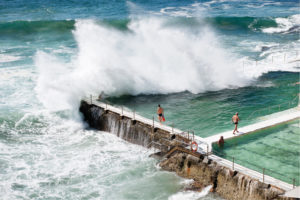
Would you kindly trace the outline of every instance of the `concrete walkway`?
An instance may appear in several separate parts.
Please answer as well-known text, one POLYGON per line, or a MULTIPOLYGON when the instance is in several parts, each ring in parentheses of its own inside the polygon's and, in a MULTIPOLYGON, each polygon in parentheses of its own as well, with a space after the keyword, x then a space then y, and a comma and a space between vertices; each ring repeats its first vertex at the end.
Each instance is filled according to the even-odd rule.
MULTIPOLYGON (((235 137, 265 128, 269 127, 295 119, 300 118, 300 105, 298 107, 267 116, 263 116, 265 120, 248 126, 243 127, 239 129, 240 133, 234 136, 231 131, 224 132, 210 137, 204 138, 195 135, 194 138, 199 146, 198 153, 206 153, 211 151, 211 147, 212 143, 217 142, 222 135, 226 139, 235 137)), ((237 164, 234 164, 234 168, 233 165, 233 162, 217 156, 215 155, 210 155, 209 158, 228 168, 232 168, 243 173, 259 180, 268 184, 271 184, 278 187, 284 189, 282 190, 289 191, 284 195, 289 195, 291 190, 291 195, 298 194, 297 198, 300 198, 298 190, 292 192, 293 185, 287 183, 266 175, 265 176, 261 173, 237 164)), ((110 111, 115 112, 119 114, 150 125, 172 133, 182 135, 187 133, 182 131, 163 124, 161 124, 153 119, 151 120, 139 115, 134 112, 122 109, 124 107, 117 107, 106 104, 99 101, 93 100, 86 98, 85 101, 86 101, 110 111)))
POLYGON ((300 197, 300 186, 299 186, 295 188, 289 191, 288 191, 283 195, 282 196, 286 197, 295 198, 299 199, 300 197))
MULTIPOLYGON (((273 126, 279 124, 300 118, 300 106, 294 108, 262 117, 259 119, 263 121, 261 121, 244 127, 239 128, 240 133, 233 135, 233 131, 228 131, 218 134, 205 138, 201 138, 209 145, 209 153, 212 149, 212 143, 217 142, 222 135, 225 140, 231 138, 238 137, 245 134, 249 134, 252 132, 273 126)), ((243 173, 259 180, 266 183, 274 185, 287 191, 283 196, 295 198, 300 198, 300 187, 293 189, 293 185, 287 183, 266 175, 263 178, 263 174, 240 165, 232 162, 232 161, 219 157, 215 155, 211 155, 210 158, 227 167, 232 168, 243 173)))
POLYGON ((300 118, 300 106, 294 108, 280 112, 267 116, 265 116, 260 119, 264 119, 263 121, 243 127, 237 128, 240 132, 235 135, 233 135, 233 130, 224 132, 205 138, 203 138, 204 141, 209 144, 209 151, 211 151, 212 145, 212 143, 217 142, 221 138, 219 137, 223 136, 225 140, 228 139, 236 137, 253 132, 259 130, 274 126, 275 125, 293 120, 299 118, 300 118))

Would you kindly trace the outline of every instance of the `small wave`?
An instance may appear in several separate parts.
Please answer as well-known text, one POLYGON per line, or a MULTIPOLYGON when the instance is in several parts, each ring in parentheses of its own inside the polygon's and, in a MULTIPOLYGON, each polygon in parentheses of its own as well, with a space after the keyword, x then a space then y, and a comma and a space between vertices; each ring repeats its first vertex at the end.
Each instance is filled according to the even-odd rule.
POLYGON ((201 192, 193 191, 185 191, 179 192, 169 197, 168 200, 179 200, 186 199, 193 200, 197 200, 207 195, 212 187, 212 185, 205 187, 201 192))
POLYGON ((159 13, 159 14, 168 16, 177 17, 181 17, 192 18, 202 16, 201 10, 202 11, 206 10, 204 8, 200 6, 200 3, 195 3, 187 6, 177 7, 166 7, 161 9, 159 13))
POLYGON ((31 33, 42 32, 46 33, 49 32, 55 32, 53 31, 60 32, 64 32, 72 30, 74 28, 75 20, 53 20, 51 21, 18 21, 4 22, 0 22, 0 34, 1 36, 22 35, 33 34, 31 33))
POLYGON ((278 6, 282 4, 279 2, 260 2, 257 4, 252 3, 254 4, 249 3, 251 4, 245 4, 245 7, 254 8, 261 8, 267 6, 273 5, 277 5, 278 6))
POLYGON ((285 18, 277 18, 275 19, 276 23, 276 27, 271 27, 262 29, 263 32, 266 33, 271 33, 269 34, 276 33, 285 33, 283 34, 299 32, 300 30, 300 14, 298 14, 285 18))
MULTIPOLYGON (((227 17, 223 16, 209 17, 203 17, 204 8, 197 4, 193 6, 193 5, 185 7, 165 7, 160 10, 160 14, 163 15, 180 18, 187 18, 187 20, 181 20, 181 24, 190 24, 194 21, 198 21, 199 24, 193 24, 193 27, 198 28, 204 24, 199 22, 205 22, 218 29, 231 30, 240 30, 261 31, 265 33, 292 33, 299 32, 300 29, 299 18, 300 15, 294 15, 289 17, 283 18, 261 17, 237 16, 231 16, 227 17)), ((225 4, 221 6, 224 9, 231 9, 231 5, 225 4)), ((214 3, 213 1, 208 3, 209 5, 214 3)), ((258 5, 259 8, 263 5, 258 5)))
POLYGON ((20 59, 21 59, 21 57, 12 55, 8 55, 2 54, 0 52, 0 63, 3 63, 16 61, 20 59))
POLYGON ((218 28, 224 29, 228 29, 232 30, 232 29, 236 30, 240 29, 241 30, 246 30, 251 29, 249 30, 257 31, 261 29, 262 28, 268 27, 272 27, 276 26, 276 22, 274 20, 270 18, 250 17, 215 17, 213 18, 209 18, 205 19, 205 20, 218 28))

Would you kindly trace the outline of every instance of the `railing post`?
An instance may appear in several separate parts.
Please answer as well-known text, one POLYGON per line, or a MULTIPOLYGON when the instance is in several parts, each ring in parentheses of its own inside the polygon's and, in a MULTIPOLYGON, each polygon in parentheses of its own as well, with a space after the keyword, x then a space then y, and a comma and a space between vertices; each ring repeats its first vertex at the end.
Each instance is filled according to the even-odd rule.
POLYGON ((207 158, 209 154, 209 147, 207 143, 207 158))
POLYGON ((90 102, 92 105, 92 95, 90 95, 90 102))
POLYGON ((265 170, 265 168, 263 168, 263 184, 264 182, 265 170))
POLYGON ((154 115, 153 117, 153 130, 154 128, 154 115))
POLYGON ((293 178, 293 188, 295 188, 295 178, 293 178))
POLYGON ((233 158, 232 163, 232 170, 234 170, 234 157, 231 158, 233 158))
POLYGON ((273 63, 273 55, 272 57, 272 65, 273 63))
POLYGON ((193 132, 193 141, 194 139, 194 130, 193 132))
POLYGON ((152 130, 153 135, 154 133, 154 115, 153 117, 153 121, 152 130))

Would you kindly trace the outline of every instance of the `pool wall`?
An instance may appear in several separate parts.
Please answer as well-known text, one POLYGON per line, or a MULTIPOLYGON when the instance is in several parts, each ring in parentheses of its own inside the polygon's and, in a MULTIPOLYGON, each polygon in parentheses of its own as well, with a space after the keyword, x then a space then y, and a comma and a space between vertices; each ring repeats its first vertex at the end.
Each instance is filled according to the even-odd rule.
POLYGON ((243 135, 252 133, 256 131, 265 129, 279 124, 288 122, 299 118, 300 116, 300 106, 297 106, 297 107, 284 111, 277 113, 278 116, 271 118, 267 120, 261 121, 247 126, 241 127, 238 128, 240 132, 239 134, 233 135, 233 129, 230 131, 223 132, 209 137, 204 138, 205 142, 209 144, 211 144, 210 146, 211 148, 213 143, 218 142, 219 139, 222 135, 224 139, 228 139, 241 136, 243 135))
MULTIPOLYGON (((276 135, 274 138, 280 137, 281 130, 294 123, 299 123, 299 118, 296 118, 267 127, 253 131, 231 138, 225 139, 225 146, 222 148, 218 146, 218 142, 212 142, 212 152, 216 155, 221 157, 224 159, 230 159, 229 163, 230 162, 240 163, 241 164, 249 167, 254 170, 267 175, 278 178, 283 181, 295 186, 299 185, 299 166, 293 171, 287 170, 287 171, 277 168, 279 169, 274 168, 274 165, 271 166, 267 164, 279 160, 283 166, 284 158, 277 157, 280 155, 280 153, 287 149, 279 148, 280 152, 276 152, 272 151, 273 155, 269 155, 268 152, 258 151, 262 153, 260 154, 250 149, 250 152, 255 155, 259 155, 260 157, 265 156, 263 161, 268 160, 268 163, 263 162, 264 164, 256 159, 249 160, 249 156, 241 156, 240 153, 247 152, 251 145, 251 144, 255 144, 255 148, 261 150, 262 146, 257 145, 263 143, 259 138, 264 138, 271 134, 276 135), (290 173, 298 171, 298 175, 293 174, 288 177, 286 173, 290 173), (274 160, 270 160, 271 156, 274 156, 274 160), (233 150, 239 148, 236 152, 233 150), (237 155, 234 154, 237 153, 237 155)), ((269 138, 265 139, 270 147, 270 141, 273 140, 269 138)), ((279 143, 276 143, 272 150, 277 149, 276 146, 279 143)), ((299 163, 299 158, 295 157, 290 159, 298 160, 299 163)), ((288 149, 291 152, 290 148, 293 149, 291 145, 288 149)), ((293 144, 287 144, 285 142, 284 146, 293 144)), ((297 139, 295 140, 300 140, 296 135, 297 139)), ((293 143, 294 146, 298 144, 293 143)), ((287 158, 286 155, 282 154, 283 155, 287 158)))
MULTIPOLYGON (((286 191, 271 184, 264 183, 258 179, 244 174, 240 171, 234 170, 220 162, 214 155, 207 156, 199 154, 199 156, 193 156, 188 153, 178 152, 174 152, 161 161, 160 166, 165 170, 175 172, 180 176, 186 178, 193 179, 194 181, 195 190, 199 190, 208 185, 213 185, 213 191, 218 193, 221 196, 227 199, 251 199, 255 200, 262 199, 290 199, 278 196, 286 191)), ((104 107, 100 104, 96 102, 92 103, 87 101, 82 101, 80 107, 80 111, 83 115, 84 120, 92 127, 100 130, 110 132, 132 143, 141 145, 146 147, 151 141, 153 137, 156 142, 161 144, 166 147, 166 152, 169 148, 169 146, 176 145, 171 141, 165 140, 172 136, 171 132, 165 131, 167 130, 157 129, 154 133, 151 127, 152 124, 122 116, 121 112, 112 111, 104 107)), ((178 139, 184 141, 183 137, 178 139)))

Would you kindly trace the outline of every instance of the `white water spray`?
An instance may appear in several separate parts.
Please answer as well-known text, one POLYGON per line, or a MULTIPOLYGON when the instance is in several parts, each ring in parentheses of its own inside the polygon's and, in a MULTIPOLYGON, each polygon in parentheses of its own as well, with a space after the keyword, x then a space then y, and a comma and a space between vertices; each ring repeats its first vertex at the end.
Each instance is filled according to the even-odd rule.
POLYGON ((238 71, 234 58, 222 48, 217 38, 209 28, 203 27, 199 30, 193 31, 168 25, 168 18, 141 18, 132 20, 128 26, 128 31, 120 31, 106 25, 90 20, 80 20, 76 22, 76 29, 73 33, 78 44, 79 51, 77 56, 72 62, 73 69, 69 71, 65 70, 63 64, 44 53, 37 53, 36 61, 40 74, 37 89, 40 98, 47 106, 60 104, 56 100, 67 98, 68 104, 75 94, 77 98, 90 92, 97 93, 103 91, 107 94, 114 95, 131 94, 135 95, 143 93, 148 94, 160 93, 164 94, 185 91, 196 93, 212 90, 217 90, 230 87, 243 86, 250 80, 238 71))

